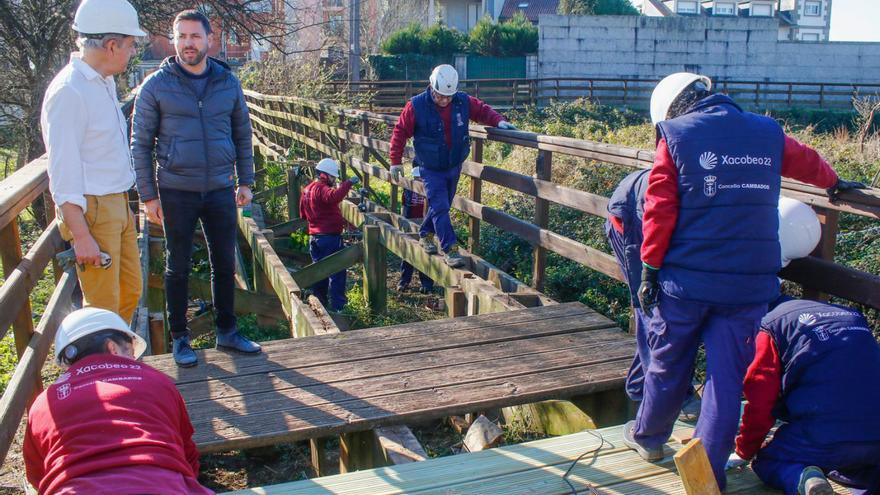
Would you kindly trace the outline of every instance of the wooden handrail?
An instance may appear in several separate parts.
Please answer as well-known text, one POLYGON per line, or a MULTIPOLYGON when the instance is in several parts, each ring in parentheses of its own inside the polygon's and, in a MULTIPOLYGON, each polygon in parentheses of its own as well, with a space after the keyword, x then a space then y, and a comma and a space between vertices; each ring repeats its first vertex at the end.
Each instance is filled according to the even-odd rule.
POLYGON ((0 230, 14 219, 38 197, 48 189, 49 180, 47 171, 48 162, 45 156, 25 165, 10 175, 0 183, 0 230))

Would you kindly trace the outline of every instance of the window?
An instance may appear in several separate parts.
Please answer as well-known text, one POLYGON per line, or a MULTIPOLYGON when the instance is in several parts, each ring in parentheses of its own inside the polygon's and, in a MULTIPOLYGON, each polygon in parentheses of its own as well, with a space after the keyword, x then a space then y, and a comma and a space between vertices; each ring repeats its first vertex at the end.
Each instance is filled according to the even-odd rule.
POLYGON ((343 34, 344 26, 343 16, 338 14, 332 14, 334 15, 329 15, 326 26, 326 30, 329 35, 334 36, 339 36, 343 34))
POLYGON ((476 25, 480 18, 480 14, 481 4, 477 3, 468 4, 467 13, 468 13, 467 26, 467 30, 468 32, 476 25))
POLYGON ((806 1, 804 8, 804 16, 821 16, 821 1, 806 1))
POLYGON ((772 16, 772 6, 767 4, 756 4, 752 3, 750 14, 752 16, 772 16))
POLYGON ((693 1, 680 1, 678 3, 677 12, 680 14, 697 14, 698 12, 697 2, 693 1))
POLYGON ((820 37, 818 33, 802 33, 801 36, 801 41, 820 41, 820 37))
POLYGON ((716 15, 735 15, 735 5, 732 3, 716 3, 713 9, 713 13, 716 15))
POLYGON ((327 7, 343 7, 343 0, 324 0, 324 6, 327 7))

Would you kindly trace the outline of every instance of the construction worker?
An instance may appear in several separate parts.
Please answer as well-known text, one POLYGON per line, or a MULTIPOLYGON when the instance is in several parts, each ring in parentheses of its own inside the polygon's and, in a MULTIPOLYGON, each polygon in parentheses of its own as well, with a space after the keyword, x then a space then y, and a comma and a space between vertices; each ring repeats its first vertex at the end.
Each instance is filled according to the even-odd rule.
MULTIPOLYGON (((424 196, 413 191, 403 189, 402 196, 402 212, 404 217, 410 219, 419 219, 424 217, 426 200, 424 196)), ((402 260, 401 263, 401 278, 396 290, 402 292, 408 290, 414 269, 412 265, 402 260)), ((418 272, 420 283, 419 293, 428 294, 433 292, 434 284, 433 280, 422 272, 418 272)), ((412 168, 412 176, 414 181, 421 182, 421 172, 419 167, 412 168)))
MULTIPOLYGON (((302 190, 299 206, 300 216, 308 222, 309 244, 309 251, 313 262, 318 262, 343 248, 342 233, 345 227, 345 221, 341 213, 339 205, 348 193, 352 186, 357 185, 361 180, 356 176, 342 182, 335 188, 340 173, 339 164, 331 158, 323 158, 316 166, 317 178, 302 190)), ((342 270, 316 283, 312 287, 313 292, 318 299, 332 311, 340 312, 347 302, 346 292, 346 271, 342 270)))
POLYGON ((452 267, 462 267, 466 262, 458 252, 457 239, 449 217, 449 210, 456 191, 461 171, 461 165, 470 152, 469 121, 505 129, 516 129, 487 104, 458 90, 458 74, 452 66, 444 64, 434 68, 431 74, 429 87, 422 93, 412 98, 403 109, 392 133, 390 155, 392 176, 396 179, 402 175, 402 157, 407 142, 412 136, 415 154, 414 165, 420 168, 429 206, 420 230, 420 244, 428 254, 437 254, 437 247, 434 243, 434 234, 438 237, 447 264, 452 267))
POLYGON ((635 420, 624 425, 624 442, 649 461, 663 458, 663 445, 668 439, 691 382, 697 350, 702 340, 706 353, 706 378, 695 436, 703 440, 720 490, 726 487, 724 468, 736 437, 743 377, 754 354, 754 340, 760 321, 779 292, 777 273, 781 267, 778 208, 782 175, 828 189, 831 195, 863 185, 838 179, 836 173, 815 151, 787 136, 772 118, 742 111, 728 96, 711 93, 711 82, 707 76, 679 72, 661 80, 651 96, 651 118, 657 129, 657 147, 644 202, 641 284, 637 295, 645 315, 650 361, 645 369, 643 398, 635 420))
POLYGON ((55 355, 57 363, 65 370, 56 381, 40 394, 29 409, 23 451, 28 481, 42 494, 99 493, 206 494, 214 493, 198 484, 199 454, 192 439, 193 429, 183 400, 174 383, 164 374, 136 360, 146 350, 146 343, 116 314, 100 308, 84 308, 71 313, 61 323, 55 337, 55 355))
POLYGON ((736 439, 736 454, 743 459, 753 459, 752 468, 764 482, 791 495, 834 495, 826 476, 854 488, 853 493, 880 493, 880 349, 864 316, 851 308, 821 302, 780 298, 779 304, 762 319, 761 330, 757 335, 755 357, 748 369, 744 385, 746 403, 739 435, 736 439), (766 445, 762 447, 767 434, 777 420, 783 422, 766 445))
POLYGON ((99 307, 118 313, 127 321, 131 321, 141 293, 142 281, 135 222, 128 204, 128 192, 134 183, 135 175, 131 167, 126 120, 120 111, 114 76, 124 72, 137 47, 136 38, 147 35, 140 27, 135 9, 126 0, 84 0, 77 9, 73 25, 80 51, 71 54, 70 61, 55 77, 46 90, 41 116, 42 133, 48 156, 49 187, 60 221, 60 233, 65 240, 72 242, 76 257, 78 278, 86 306, 99 307), (102 254, 109 257, 109 266, 101 267, 102 254))
POLYGON ((157 70, 143 82, 136 98, 132 124, 131 148, 137 177, 137 187, 150 222, 163 224, 166 242, 165 288, 174 359, 180 367, 196 366, 197 358, 191 346, 187 317, 193 238, 197 224, 201 224, 207 243, 210 263, 212 303, 215 311, 216 348, 251 354, 262 352, 260 345, 240 334, 234 310, 235 286, 235 248, 237 240, 237 208, 249 205, 253 196, 250 188, 254 181, 252 133, 247 107, 240 83, 227 64, 206 55, 213 43, 212 25, 204 14, 195 10, 184 10, 177 15, 172 23, 176 56, 167 57, 157 70))

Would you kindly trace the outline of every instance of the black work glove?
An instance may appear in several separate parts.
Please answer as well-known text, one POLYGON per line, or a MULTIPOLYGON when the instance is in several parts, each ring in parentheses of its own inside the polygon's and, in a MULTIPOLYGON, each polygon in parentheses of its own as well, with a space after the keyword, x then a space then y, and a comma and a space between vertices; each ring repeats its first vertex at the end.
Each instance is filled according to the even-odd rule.
POLYGON ((840 179, 839 178, 835 185, 826 190, 826 191, 832 203, 838 200, 840 192, 858 189, 863 189, 867 187, 865 184, 857 181, 851 181, 840 179))
POLYGON ((643 265, 640 287, 637 294, 641 308, 645 314, 650 315, 655 307, 657 307, 660 292, 660 288, 658 280, 658 273, 659 271, 646 265, 643 265))

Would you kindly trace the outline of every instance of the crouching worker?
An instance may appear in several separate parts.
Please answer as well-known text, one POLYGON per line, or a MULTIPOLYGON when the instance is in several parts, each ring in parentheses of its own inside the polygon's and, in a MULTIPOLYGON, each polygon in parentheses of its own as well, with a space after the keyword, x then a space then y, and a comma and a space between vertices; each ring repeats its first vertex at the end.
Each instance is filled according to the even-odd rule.
MULTIPOLYGON (((300 215, 308 222, 309 244, 310 256, 315 263, 343 249, 342 235, 345 225, 339 206, 353 185, 357 185, 360 181, 356 176, 344 181, 335 188, 339 175, 339 165, 334 159, 326 158, 320 161, 316 167, 317 178, 303 189, 299 203, 300 215)), ((346 271, 342 270, 311 286, 315 296, 332 311, 340 311, 348 301, 345 294, 346 286, 346 271)))
MULTIPOLYGON (((424 218, 426 198, 420 194, 403 188, 402 197, 402 212, 404 217, 408 219, 419 219, 424 218)), ((412 278, 414 267, 405 261, 401 261, 401 278, 396 290, 402 292, 408 290, 410 282, 412 278)), ((425 274, 418 272, 420 283, 419 293, 426 294, 433 292, 434 284, 433 280, 425 274)), ((412 176, 414 181, 421 182, 421 174, 419 166, 412 169, 412 176)))
POLYGON ((756 341, 756 355, 747 372, 743 390, 747 401, 739 434, 736 440, 736 454, 743 459, 753 459, 752 468, 766 484, 782 490, 788 495, 830 495, 834 493, 825 476, 857 488, 853 493, 880 493, 880 349, 863 314, 846 307, 813 301, 785 299, 764 317, 756 341), (767 445, 762 448, 762 443, 777 419, 783 422, 767 445))
POLYGON ((146 342, 132 331, 117 314, 103 309, 85 308, 73 312, 62 321, 55 338, 55 353, 58 364, 67 369, 54 383, 41 393, 30 408, 23 450, 28 481, 42 494, 107 494, 111 493, 192 494, 209 494, 214 493, 198 484, 199 454, 192 440, 193 429, 183 400, 173 382, 164 374, 136 360, 146 349, 146 342))

